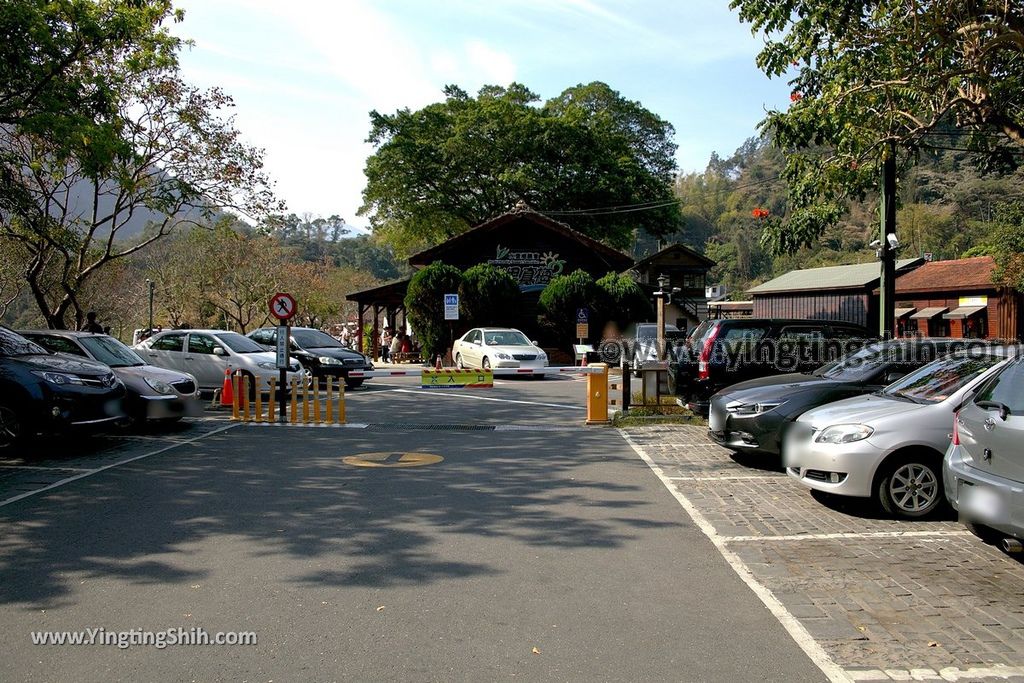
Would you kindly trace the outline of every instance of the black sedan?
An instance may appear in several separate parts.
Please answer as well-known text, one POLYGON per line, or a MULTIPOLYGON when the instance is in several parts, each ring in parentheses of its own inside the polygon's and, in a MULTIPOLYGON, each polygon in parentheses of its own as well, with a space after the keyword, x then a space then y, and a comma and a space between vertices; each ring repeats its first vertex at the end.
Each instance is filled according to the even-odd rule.
POLYGON ((125 387, 108 366, 93 361, 52 354, 40 346, 4 327, 0 327, 0 448, 10 446, 41 431, 54 432, 74 427, 94 427, 124 418, 122 403, 125 396, 125 387))
POLYGON ((797 417, 813 408, 849 397, 876 391, 940 356, 972 343, 964 340, 929 339, 925 340, 896 340, 874 343, 810 373, 772 376, 755 379, 730 386, 712 396, 709 418, 709 437, 722 445, 736 451, 780 455, 786 430, 797 417))
POLYGON ((51 330, 21 330, 21 335, 52 352, 90 359, 107 365, 126 386, 125 408, 129 417, 136 422, 151 420, 162 422, 173 422, 185 416, 201 415, 202 408, 199 402, 199 391, 196 380, 192 375, 147 364, 136 352, 109 335, 77 331, 51 330))
MULTIPOLYGON (((363 378, 348 377, 351 370, 373 370, 373 365, 369 358, 358 352, 349 348, 333 337, 317 329, 304 327, 292 327, 290 331, 291 337, 290 353, 312 377, 321 380, 327 377, 339 377, 344 379, 346 386, 351 389, 363 385, 363 378)), ((256 342, 270 349, 276 348, 277 339, 277 327, 268 327, 255 330, 247 335, 256 342)))

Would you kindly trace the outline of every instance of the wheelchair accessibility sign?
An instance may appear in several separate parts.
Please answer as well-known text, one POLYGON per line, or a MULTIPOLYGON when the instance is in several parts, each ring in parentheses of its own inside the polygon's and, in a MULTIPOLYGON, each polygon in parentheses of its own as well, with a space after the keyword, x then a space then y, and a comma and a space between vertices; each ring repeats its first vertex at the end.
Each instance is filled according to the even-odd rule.
POLYGON ((489 370, 445 369, 438 370, 434 369, 423 369, 421 377, 421 388, 493 388, 493 372, 489 370))

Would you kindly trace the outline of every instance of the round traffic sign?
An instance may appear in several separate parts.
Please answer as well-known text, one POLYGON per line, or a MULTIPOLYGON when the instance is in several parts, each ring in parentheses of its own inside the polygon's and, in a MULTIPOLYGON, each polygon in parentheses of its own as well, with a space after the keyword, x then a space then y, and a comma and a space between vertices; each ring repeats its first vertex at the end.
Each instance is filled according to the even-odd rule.
POLYGON ((284 293, 276 293, 270 298, 269 305, 271 315, 283 321, 291 318, 296 314, 297 306, 295 299, 290 294, 284 293))
POLYGON ((359 467, 382 468, 401 468, 416 467, 438 463, 445 459, 441 456, 427 453, 407 452, 370 452, 345 457, 341 460, 346 464, 359 467))

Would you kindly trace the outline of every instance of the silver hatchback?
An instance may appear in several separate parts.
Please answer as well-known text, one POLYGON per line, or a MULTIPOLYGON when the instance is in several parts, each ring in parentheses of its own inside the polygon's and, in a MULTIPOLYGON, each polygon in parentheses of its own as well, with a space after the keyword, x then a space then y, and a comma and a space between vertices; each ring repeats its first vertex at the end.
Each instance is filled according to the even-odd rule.
POLYGON ((944 460, 944 481, 946 498, 959 512, 962 520, 981 536, 993 541, 1008 535, 1002 544, 1005 550, 1021 552, 1024 539, 1024 359, 1017 359, 988 381, 958 410, 953 427, 953 438, 944 460))

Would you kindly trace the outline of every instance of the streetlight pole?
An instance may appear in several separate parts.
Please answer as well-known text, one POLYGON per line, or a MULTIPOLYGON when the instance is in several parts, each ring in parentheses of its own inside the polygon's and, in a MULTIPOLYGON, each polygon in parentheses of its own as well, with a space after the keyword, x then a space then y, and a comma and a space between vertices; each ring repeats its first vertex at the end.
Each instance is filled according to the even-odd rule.
POLYGON ((148 288, 149 300, 149 321, 148 326, 149 334, 152 335, 154 322, 153 316, 154 298, 155 282, 148 278, 146 280, 148 288))
POLYGON ((659 361, 664 359, 665 341, 665 310, 666 300, 669 295, 668 288, 670 283, 669 278, 662 273, 657 279, 659 290, 655 292, 657 312, 657 357, 659 361))

